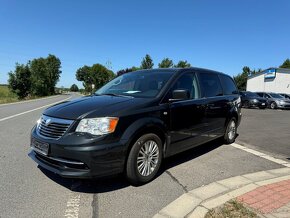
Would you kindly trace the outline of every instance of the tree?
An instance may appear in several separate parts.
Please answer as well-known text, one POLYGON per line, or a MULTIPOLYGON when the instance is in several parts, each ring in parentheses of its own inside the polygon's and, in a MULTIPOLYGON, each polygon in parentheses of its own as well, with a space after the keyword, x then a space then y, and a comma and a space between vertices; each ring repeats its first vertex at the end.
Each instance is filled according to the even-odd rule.
POLYGON ((15 71, 9 73, 9 78, 8 80, 9 88, 12 92, 16 93, 20 100, 28 96, 31 90, 31 73, 29 69, 28 65, 24 65, 16 64, 15 71))
POLYGON ((49 54, 47 58, 45 60, 46 68, 48 79, 48 91, 50 95, 53 94, 54 94, 55 90, 56 83, 59 81, 60 75, 62 71, 60 70, 61 66, 61 62, 60 59, 53 55, 49 54))
POLYGON ((146 55, 143 59, 141 63, 141 64, 140 68, 143 69, 152 69, 154 65, 152 58, 151 59, 150 55, 146 54, 146 55))
POLYGON ((28 62, 31 73, 32 91, 33 96, 34 95, 41 96, 45 96, 49 94, 48 81, 48 77, 46 69, 45 59, 43 58, 38 58, 28 62))
POLYGON ((158 64, 159 68, 169 68, 173 67, 173 61, 168 58, 165 58, 158 64))
POLYGON ((74 92, 78 92, 79 90, 78 86, 75 84, 74 84, 70 87, 70 91, 74 92))
POLYGON ((245 91, 246 89, 248 75, 249 75, 251 71, 249 67, 245 66, 244 68, 243 66, 243 72, 234 77, 235 83, 236 81, 237 86, 240 91, 245 91))
POLYGON ((51 95, 54 94, 55 90, 55 86, 59 79, 61 72, 60 67, 61 69, 61 64, 60 60, 56 56, 49 54, 47 58, 40 58, 34 59, 28 63, 31 72, 32 88, 32 92, 34 95, 41 96, 51 95))
POLYGON ((82 81, 86 92, 91 92, 92 90, 92 79, 90 77, 90 72, 91 70, 89 66, 84 65, 83 67, 79 68, 76 72, 76 78, 78 81, 82 81))
POLYGON ((181 61, 183 60, 179 61, 177 65, 175 65, 175 67, 180 68, 186 68, 191 67, 191 64, 186 61, 187 60, 183 61, 181 61))
POLYGON ((116 73, 118 77, 119 76, 129 72, 133 72, 139 70, 140 68, 133 66, 133 67, 120 70, 116 73))
POLYGON ((80 68, 76 71, 76 78, 78 81, 82 81, 86 91, 88 92, 92 92, 99 88, 109 81, 113 79, 115 76, 115 75, 112 71, 108 69, 104 66, 100 64, 95 64, 91 66, 86 66, 86 65, 80 68), (93 84, 95 87, 95 89, 93 91, 92 86, 93 84))
POLYGON ((288 57, 283 63, 283 64, 278 67, 282 68, 290 68, 290 60, 288 57))
POLYGON ((104 66, 100 64, 95 64, 91 67, 91 71, 90 75, 92 79, 93 84, 95 85, 95 89, 98 89, 111 80, 115 77, 115 75, 112 71, 108 69, 104 66))

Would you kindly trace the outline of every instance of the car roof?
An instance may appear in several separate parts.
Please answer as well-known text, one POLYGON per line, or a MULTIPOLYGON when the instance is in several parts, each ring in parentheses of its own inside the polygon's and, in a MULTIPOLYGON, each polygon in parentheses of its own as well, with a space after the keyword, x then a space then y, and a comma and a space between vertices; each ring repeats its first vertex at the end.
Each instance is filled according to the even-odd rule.
POLYGON ((188 67, 190 68, 164 68, 150 69, 146 69, 138 70, 138 72, 145 71, 150 72, 148 71, 153 72, 162 72, 167 71, 165 72, 181 73, 187 71, 192 71, 190 70, 202 73, 207 73, 207 72, 229 76, 230 75, 228 75, 224 73, 208 69, 204 68, 192 67, 188 67))

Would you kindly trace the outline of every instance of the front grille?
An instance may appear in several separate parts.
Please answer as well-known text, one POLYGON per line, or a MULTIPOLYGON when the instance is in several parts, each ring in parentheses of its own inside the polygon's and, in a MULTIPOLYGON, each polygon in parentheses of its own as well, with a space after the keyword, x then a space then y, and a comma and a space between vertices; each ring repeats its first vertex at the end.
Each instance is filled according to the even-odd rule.
POLYGON ((42 115, 42 116, 39 123, 38 122, 37 130, 38 134, 46 138, 54 139, 58 139, 63 136, 73 122, 72 120, 61 119, 57 118, 49 117, 45 115, 42 115))

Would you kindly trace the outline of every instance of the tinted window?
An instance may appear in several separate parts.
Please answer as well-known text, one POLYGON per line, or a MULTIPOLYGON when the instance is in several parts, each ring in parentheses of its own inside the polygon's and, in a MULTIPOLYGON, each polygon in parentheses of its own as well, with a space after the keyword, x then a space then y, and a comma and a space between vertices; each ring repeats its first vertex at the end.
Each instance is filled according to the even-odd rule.
POLYGON ((263 97, 263 93, 257 93, 257 95, 260 95, 258 96, 263 97))
POLYGON ((171 90, 171 95, 170 99, 172 96, 172 91, 175 90, 187 90, 190 94, 190 99, 194 99, 199 98, 199 91, 197 83, 196 75, 193 73, 187 73, 183 75, 174 83, 174 84, 171 90))
POLYGON ((210 97, 219 96, 223 95, 223 93, 219 78, 217 74, 205 73, 200 73, 200 83, 203 89, 204 95, 204 97, 210 97))
POLYGON ((235 84, 232 79, 229 76, 221 75, 220 74, 221 82, 223 89, 224 95, 238 94, 237 93, 237 89, 235 84))
POLYGON ((278 94, 272 93, 269 95, 274 98, 282 98, 284 97, 278 94))
POLYGON ((256 93, 250 92, 241 92, 242 94, 242 96, 254 97, 258 97, 260 96, 256 93))

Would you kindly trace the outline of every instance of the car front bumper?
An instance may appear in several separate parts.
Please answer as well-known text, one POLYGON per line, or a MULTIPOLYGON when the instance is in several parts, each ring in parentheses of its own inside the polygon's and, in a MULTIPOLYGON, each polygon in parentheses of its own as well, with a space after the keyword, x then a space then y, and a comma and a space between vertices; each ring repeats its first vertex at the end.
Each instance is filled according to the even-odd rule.
POLYGON ((125 151, 125 144, 118 142, 103 144, 101 144, 99 139, 94 139, 90 138, 85 134, 75 135, 75 134, 63 136, 60 140, 52 140, 41 138, 36 132, 34 127, 30 136, 37 141, 48 143, 49 145, 49 150, 47 156, 32 148, 28 155, 41 167, 63 177, 76 178, 90 178, 107 176, 117 174, 122 172, 124 168, 126 152, 125 151))
POLYGON ((290 103, 277 103, 277 107, 281 109, 290 109, 290 103))
POLYGON ((258 102, 250 101, 249 103, 250 107, 254 107, 265 108, 267 107, 267 103, 265 102, 258 102))

